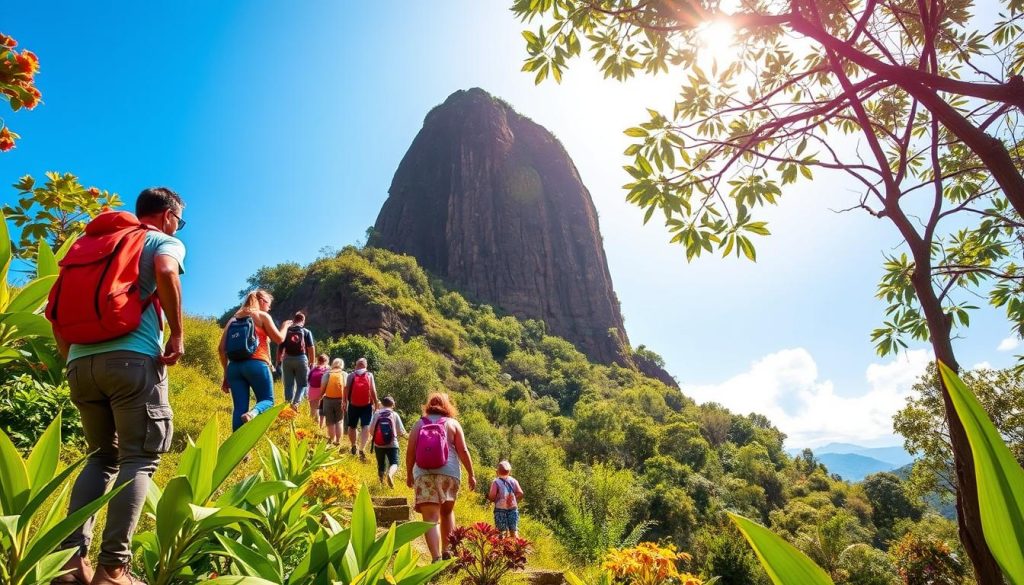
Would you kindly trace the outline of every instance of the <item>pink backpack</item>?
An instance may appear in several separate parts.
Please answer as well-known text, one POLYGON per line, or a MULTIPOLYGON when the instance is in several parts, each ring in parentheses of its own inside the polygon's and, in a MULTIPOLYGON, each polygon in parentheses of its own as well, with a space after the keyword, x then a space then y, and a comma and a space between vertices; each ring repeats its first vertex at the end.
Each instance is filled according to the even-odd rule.
POLYGON ((442 468, 447 464, 449 455, 446 427, 446 418, 441 417, 435 423, 425 416, 421 420, 421 425, 418 431, 415 458, 416 465, 422 469, 429 470, 442 468))

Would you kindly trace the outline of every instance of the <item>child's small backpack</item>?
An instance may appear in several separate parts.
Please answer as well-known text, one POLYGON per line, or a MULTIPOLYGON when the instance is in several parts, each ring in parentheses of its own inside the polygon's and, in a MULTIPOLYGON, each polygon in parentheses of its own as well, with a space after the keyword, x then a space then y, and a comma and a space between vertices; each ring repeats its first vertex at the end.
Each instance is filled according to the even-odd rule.
POLYGON ((435 422, 431 421, 429 417, 424 416, 421 420, 421 424, 417 436, 417 443, 415 457, 415 462, 418 467, 426 470, 443 468, 447 463, 449 455, 446 427, 446 417, 441 417, 435 422))
POLYGON ((228 327, 225 348, 227 356, 231 361, 245 361, 251 359, 257 349, 258 341, 256 334, 254 321, 250 315, 242 318, 235 318, 228 327))
POLYGON ((380 412, 375 424, 374 435, 374 444, 379 447, 389 447, 393 444, 394 438, 394 424, 392 418, 392 411, 386 410, 380 412))

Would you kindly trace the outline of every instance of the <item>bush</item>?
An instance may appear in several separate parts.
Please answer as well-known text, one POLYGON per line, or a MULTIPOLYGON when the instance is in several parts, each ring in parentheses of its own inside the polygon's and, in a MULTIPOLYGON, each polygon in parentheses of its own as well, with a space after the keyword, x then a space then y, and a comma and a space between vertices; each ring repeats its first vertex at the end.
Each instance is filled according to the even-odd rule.
POLYGON ((369 368, 372 372, 379 370, 386 358, 386 354, 383 343, 377 338, 372 338, 360 335, 347 335, 339 339, 329 339, 318 347, 318 353, 326 353, 330 360, 341 357, 345 362, 345 367, 352 370, 357 359, 361 357, 367 358, 369 368))
POLYGON ((213 318, 207 318, 195 316, 187 316, 183 319, 186 334, 185 341, 186 350, 180 361, 181 365, 192 367, 200 371, 205 375, 213 380, 221 380, 223 376, 223 370, 219 358, 218 349, 222 333, 222 329, 213 318))
POLYGON ((66 444, 84 444, 84 439, 79 412, 70 400, 70 391, 66 382, 56 386, 34 380, 30 375, 20 375, 4 382, 0 387, 0 428, 7 434, 18 449, 27 450, 36 444, 45 429, 57 417, 58 413, 62 413, 61 435, 66 444))
POLYGON ((376 371, 376 380, 378 395, 382 397, 389 395, 395 399, 399 412, 404 415, 418 412, 421 405, 425 403, 429 393, 441 388, 442 379, 448 375, 448 365, 446 361, 430 351, 424 342, 418 338, 406 342, 397 337, 389 346, 383 362, 376 371))

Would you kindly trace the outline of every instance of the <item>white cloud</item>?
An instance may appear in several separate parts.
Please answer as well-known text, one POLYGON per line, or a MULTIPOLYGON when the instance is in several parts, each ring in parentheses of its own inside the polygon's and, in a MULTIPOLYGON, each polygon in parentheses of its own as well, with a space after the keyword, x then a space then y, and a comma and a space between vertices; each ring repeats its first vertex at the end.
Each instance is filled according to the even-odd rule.
POLYGON ((1002 340, 998 346, 997 351, 1005 352, 1012 351, 1016 349, 1020 346, 1020 339, 1015 336, 1011 336, 1002 340))
POLYGON ((989 370, 994 369, 990 362, 986 361, 982 361, 973 365, 970 369, 973 370, 989 370))
POLYGON ((859 396, 839 396, 830 380, 821 380, 814 359, 805 348, 784 349, 763 357, 752 364, 749 370, 718 384, 704 385, 684 385, 683 392, 699 402, 717 402, 738 413, 758 412, 765 415, 788 436, 786 445, 815 447, 833 441, 869 444, 892 438, 892 416, 903 407, 912 387, 931 359, 931 354, 925 350, 915 350, 903 353, 891 362, 870 364, 865 371, 867 390, 859 396))

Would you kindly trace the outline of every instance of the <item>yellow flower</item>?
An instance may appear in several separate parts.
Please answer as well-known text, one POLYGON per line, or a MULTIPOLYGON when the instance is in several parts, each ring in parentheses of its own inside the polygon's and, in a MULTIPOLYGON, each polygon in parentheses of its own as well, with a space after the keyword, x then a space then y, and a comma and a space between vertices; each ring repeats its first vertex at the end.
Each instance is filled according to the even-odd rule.
POLYGON ((674 545, 660 546, 654 543, 644 542, 632 548, 609 550, 601 567, 616 578, 630 585, 660 585, 671 582, 678 582, 682 585, 702 585, 700 579, 688 573, 680 574, 676 565, 677 561, 688 561, 692 558, 688 553, 676 552, 674 545))

